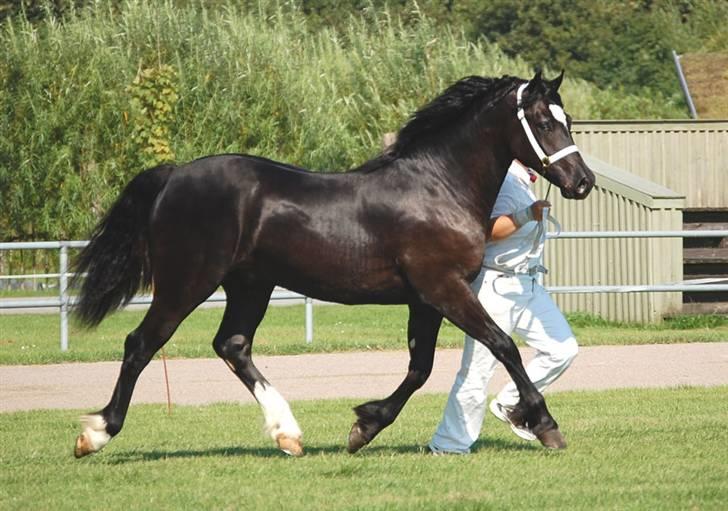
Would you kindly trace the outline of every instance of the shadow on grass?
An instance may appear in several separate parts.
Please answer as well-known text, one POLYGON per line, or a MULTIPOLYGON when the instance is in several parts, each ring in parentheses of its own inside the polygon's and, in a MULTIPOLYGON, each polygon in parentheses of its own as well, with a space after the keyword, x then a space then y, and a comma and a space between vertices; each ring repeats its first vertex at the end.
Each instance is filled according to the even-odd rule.
MULTIPOLYGON (((141 451, 137 450, 115 453, 104 462, 112 465, 171 459, 218 457, 222 458, 231 457, 282 458, 289 457, 280 450, 274 447, 222 447, 196 450, 190 449, 171 451, 154 450, 150 451, 141 451)), ((346 445, 341 445, 311 446, 304 446, 304 457, 313 457, 325 455, 339 455, 363 457, 377 457, 395 454, 410 455, 415 454, 430 455, 429 447, 415 444, 399 445, 377 445, 366 447, 354 455, 347 454, 346 445)), ((475 453, 495 450, 518 451, 538 451, 543 449, 538 445, 533 443, 525 443, 500 439, 480 439, 473 445, 471 452, 475 453)))
MULTIPOLYGON (((285 458, 289 457, 276 447, 221 447, 220 448, 202 449, 197 450, 191 449, 171 451, 154 450, 150 451, 141 451, 137 450, 115 453, 105 462, 109 464, 120 464, 173 459, 216 457, 224 458, 229 457, 285 458)), ((363 449, 357 456, 379 456, 385 453, 415 454, 420 452, 424 453, 428 452, 424 447, 413 445, 411 446, 377 446, 363 449)), ((304 457, 312 457, 324 455, 348 455, 345 445, 331 445, 327 446, 304 446, 304 457)))
POLYGON ((500 438, 481 438, 475 442, 471 448, 471 453, 476 453, 480 451, 507 450, 508 451, 532 451, 530 452, 540 451, 544 449, 538 442, 529 442, 518 440, 508 440, 500 438))
POLYGON ((263 458, 269 458, 286 457, 288 456, 278 449, 273 447, 268 448, 256 447, 222 447, 218 448, 202 449, 197 450, 191 449, 171 451, 151 450, 153 451, 141 451, 137 450, 115 453, 112 458, 106 462, 110 464, 119 464, 172 459, 215 457, 225 458, 226 457, 238 457, 249 456, 263 458))

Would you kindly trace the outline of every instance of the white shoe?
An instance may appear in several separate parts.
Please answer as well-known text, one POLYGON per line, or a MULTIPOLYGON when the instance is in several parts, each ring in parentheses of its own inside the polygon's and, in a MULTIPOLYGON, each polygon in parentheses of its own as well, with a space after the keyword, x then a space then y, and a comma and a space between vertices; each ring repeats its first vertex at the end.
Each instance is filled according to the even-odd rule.
POLYGON ((505 423, 509 424, 513 433, 523 440, 530 441, 534 441, 537 437, 528 429, 526 427, 517 425, 512 422, 509 416, 509 409, 494 399, 490 401, 489 408, 491 412, 496 418, 505 423))

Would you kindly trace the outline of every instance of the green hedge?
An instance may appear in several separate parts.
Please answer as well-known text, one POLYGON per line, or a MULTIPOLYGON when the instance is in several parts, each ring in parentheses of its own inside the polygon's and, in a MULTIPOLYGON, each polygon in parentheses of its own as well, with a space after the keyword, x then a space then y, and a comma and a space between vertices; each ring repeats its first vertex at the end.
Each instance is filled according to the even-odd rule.
MULTIPOLYGON (((0 165, 0 231, 4 240, 57 239, 83 238, 124 184, 149 163, 147 128, 160 135, 155 140, 169 144, 158 156, 174 154, 179 162, 218 152, 252 153, 316 169, 344 169, 360 163, 378 152, 382 134, 399 128, 408 115, 458 78, 468 74, 529 76, 533 69, 523 61, 507 57, 494 45, 469 40, 465 33, 442 27, 415 9, 403 21, 383 10, 367 9, 362 16, 340 20, 340 29, 311 30, 306 14, 297 9, 262 0, 248 11, 219 1, 209 10, 203 3, 147 2, 132 0, 121 3, 98 1, 91 7, 34 22, 17 17, 0 25, 0 165), (156 84, 168 95, 140 91, 142 80, 159 80, 162 74, 168 82, 156 84), (171 116, 157 116, 139 100, 148 96, 159 112, 171 111, 171 116)), ((562 91, 568 108, 575 118, 676 116, 679 111, 658 101, 601 90, 584 81, 567 78, 562 91)))

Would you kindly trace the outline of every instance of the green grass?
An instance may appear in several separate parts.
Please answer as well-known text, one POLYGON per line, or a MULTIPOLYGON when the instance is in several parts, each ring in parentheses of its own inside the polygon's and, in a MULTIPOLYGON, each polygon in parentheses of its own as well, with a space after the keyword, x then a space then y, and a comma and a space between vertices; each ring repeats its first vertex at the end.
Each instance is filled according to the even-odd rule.
POLYGON ((46 297, 58 297, 59 293, 58 289, 49 288, 51 289, 18 290, 0 289, 0 298, 19 299, 46 297))
POLYGON ((285 509, 541 509, 701 509, 724 509, 728 498, 728 387, 564 393, 550 395, 549 404, 570 444, 564 452, 550 452, 515 438, 505 426, 489 417, 471 456, 431 457, 424 450, 444 407, 445 395, 415 396, 395 423, 356 456, 345 453, 345 441, 352 419, 353 400, 294 402, 292 407, 303 429, 307 455, 299 459, 284 457, 261 432, 262 419, 256 405, 223 404, 203 407, 176 407, 169 417, 161 405, 132 406, 125 430, 98 455, 75 461, 70 451, 78 429, 76 411, 34 411, 0 415, 0 509, 285 509))
MULTIPOLYGON (((314 342, 308 346, 305 342, 303 306, 278 306, 270 308, 256 336, 254 350, 256 354, 293 354, 340 351, 406 349, 407 310, 405 306, 314 306, 314 342)), ((127 311, 111 315, 93 332, 71 326, 69 334, 69 351, 64 353, 59 350, 59 315, 0 315, 0 364, 35 364, 79 361, 119 360, 123 353, 123 343, 127 334, 137 326, 143 315, 143 311, 127 311)), ((728 318, 717 316, 679 318, 657 325, 642 325, 608 322, 596 317, 576 314, 569 316, 580 345, 722 342, 728 341, 728 318)), ((165 347, 168 356, 176 358, 215 357, 211 344, 222 316, 222 309, 199 309, 186 320, 165 347)), ((441 330, 438 342, 439 347, 462 347, 463 333, 446 321, 441 330)))

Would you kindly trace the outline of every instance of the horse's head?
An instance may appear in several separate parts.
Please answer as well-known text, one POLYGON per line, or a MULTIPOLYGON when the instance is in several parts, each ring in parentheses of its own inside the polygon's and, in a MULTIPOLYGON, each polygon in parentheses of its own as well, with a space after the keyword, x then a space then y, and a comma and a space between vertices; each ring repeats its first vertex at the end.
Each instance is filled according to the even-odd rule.
POLYGON ((575 145, 570 131, 571 119, 564 111, 558 89, 561 84, 564 73, 552 81, 543 80, 539 71, 532 80, 518 86, 515 95, 517 117, 514 121, 515 136, 510 137, 511 149, 515 158, 532 168, 558 187, 565 198, 583 199, 588 195, 595 183, 595 177, 584 161, 575 145))

